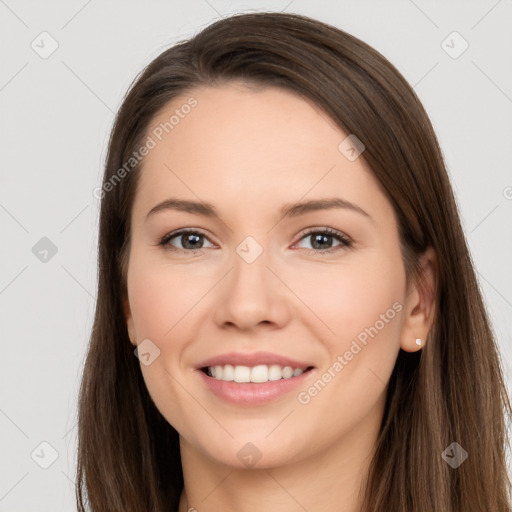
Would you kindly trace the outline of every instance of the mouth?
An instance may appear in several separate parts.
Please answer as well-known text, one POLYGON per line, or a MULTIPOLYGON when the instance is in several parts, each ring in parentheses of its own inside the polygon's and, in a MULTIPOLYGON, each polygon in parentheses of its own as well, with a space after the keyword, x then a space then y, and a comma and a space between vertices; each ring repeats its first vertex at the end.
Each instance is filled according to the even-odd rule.
POLYGON ((317 375, 316 367, 309 362, 296 360, 283 355, 260 351, 250 353, 234 352, 221 354, 203 361, 195 367, 196 373, 209 391, 218 398, 239 406, 259 406, 280 398, 289 399, 291 391, 310 382, 317 375))
POLYGON ((196 373, 207 389, 223 401, 239 406, 262 406, 280 398, 288 401, 292 399, 291 392, 299 387, 304 387, 315 378, 317 372, 314 366, 301 367, 283 366, 275 364, 270 365, 258 364, 254 366, 220 364, 198 368, 196 373))
POLYGON ((312 370, 313 366, 302 367, 298 366, 284 366, 276 364, 268 365, 264 364, 260 364, 252 366, 226 364, 222 365, 206 366, 199 368, 204 374, 213 379, 226 382, 247 383, 259 384, 273 381, 286 380, 294 378, 312 370))

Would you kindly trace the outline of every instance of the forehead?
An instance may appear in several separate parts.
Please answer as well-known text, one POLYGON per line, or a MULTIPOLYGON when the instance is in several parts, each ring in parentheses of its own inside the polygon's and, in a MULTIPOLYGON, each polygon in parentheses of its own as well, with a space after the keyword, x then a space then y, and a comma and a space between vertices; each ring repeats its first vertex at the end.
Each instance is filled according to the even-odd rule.
POLYGON ((338 195, 378 207, 387 207, 385 197, 375 198, 379 190, 370 170, 362 157, 350 162, 339 150, 339 145, 348 136, 326 114, 313 104, 294 93, 272 87, 254 89, 235 82, 220 86, 197 89, 177 97, 158 113, 150 124, 147 135, 153 139, 154 147, 143 160, 134 210, 147 212, 156 202, 164 200, 169 195, 208 201, 217 204, 220 210, 228 205, 243 211, 260 207, 262 203, 269 207, 297 201, 306 195, 310 198, 338 195))
POLYGON ((177 159, 186 154, 187 161, 193 163, 215 155, 215 163, 225 167, 239 161, 247 165, 249 161, 266 159, 268 168, 275 170, 278 163, 292 163, 302 157, 322 153, 329 147, 332 159, 337 156, 337 144, 342 134, 329 117, 308 101, 291 92, 272 87, 252 88, 235 82, 212 88, 203 88, 175 98, 157 115, 151 124, 154 130, 163 129, 162 139, 145 161, 150 164, 155 160, 163 161, 171 152, 173 158, 177 159), (197 106, 185 108, 194 99, 197 106))

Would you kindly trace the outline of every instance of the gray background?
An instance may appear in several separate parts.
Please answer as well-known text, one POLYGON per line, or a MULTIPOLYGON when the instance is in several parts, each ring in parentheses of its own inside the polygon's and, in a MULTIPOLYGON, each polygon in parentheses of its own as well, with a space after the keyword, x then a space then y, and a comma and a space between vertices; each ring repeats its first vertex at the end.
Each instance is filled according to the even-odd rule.
POLYGON ((501 348, 509 387, 511 382, 512 276, 510 269, 512 210, 512 0, 432 2, 422 1, 316 1, 232 2, 216 0, 128 2, 91 0, 83 2, 20 2, 0 0, 0 33, 2 53, 0 84, 1 120, 1 167, 0 212, 2 244, 0 274, 1 341, 0 376, 0 512, 17 512, 74 510, 74 483, 76 436, 76 397, 95 304, 98 203, 91 191, 101 184, 102 167, 113 116, 129 84, 144 65, 177 40, 192 35, 218 17, 241 11, 272 10, 302 13, 338 26, 372 45, 394 63, 417 92, 431 118, 445 156, 483 292, 501 348), (55 40, 59 44, 55 52, 45 58, 55 40), (469 46, 461 55, 465 39, 469 46))

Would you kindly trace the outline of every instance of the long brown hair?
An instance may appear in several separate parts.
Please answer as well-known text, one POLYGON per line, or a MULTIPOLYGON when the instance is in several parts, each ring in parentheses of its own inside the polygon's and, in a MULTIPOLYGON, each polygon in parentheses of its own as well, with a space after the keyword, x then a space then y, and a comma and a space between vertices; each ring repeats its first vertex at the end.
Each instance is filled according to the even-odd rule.
POLYGON ((95 317, 79 397, 77 500, 79 510, 107 511, 154 512, 176 510, 183 485, 178 432, 160 415, 147 390, 127 332, 123 303, 126 296, 126 274, 130 240, 130 216, 141 164, 126 169, 126 162, 143 141, 156 114, 177 95, 232 80, 255 85, 282 87, 316 103, 346 133, 356 135, 365 145, 363 156, 393 207, 398 221, 402 253, 408 281, 419 276, 418 258, 430 245, 435 251, 438 263, 436 286, 436 316, 424 349, 411 355, 400 350, 390 382, 384 416, 368 478, 361 491, 364 496, 364 510, 370 512, 466 512, 509 511, 509 482, 505 460, 507 441, 505 420, 511 409, 504 384, 495 338, 483 303, 440 148, 430 122, 415 93, 395 67, 370 46, 343 31, 305 16, 279 13, 258 13, 232 16, 213 23, 195 36, 163 52, 144 69, 129 90, 117 115, 110 139, 102 189, 99 235, 98 290, 95 317), (447 464, 440 454, 454 441, 468 453, 468 458, 456 469, 447 464))

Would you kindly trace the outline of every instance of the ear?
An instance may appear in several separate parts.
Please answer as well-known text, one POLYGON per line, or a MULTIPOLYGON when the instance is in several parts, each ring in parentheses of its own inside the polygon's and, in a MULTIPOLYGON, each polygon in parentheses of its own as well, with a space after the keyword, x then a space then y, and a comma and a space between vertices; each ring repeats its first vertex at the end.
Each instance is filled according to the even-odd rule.
POLYGON ((132 316, 128 298, 125 298, 123 302, 124 312, 127 324, 127 328, 130 341, 132 345, 137 346, 136 339, 137 341, 135 327, 132 316))
POLYGON ((420 257, 421 270, 420 274, 410 285, 405 299, 404 310, 404 319, 402 327, 400 342, 400 346, 404 351, 413 352, 419 350, 424 346, 434 320, 436 306, 435 302, 438 265, 435 252, 430 246, 420 257), (416 340, 421 340, 421 344, 417 344, 416 340))

